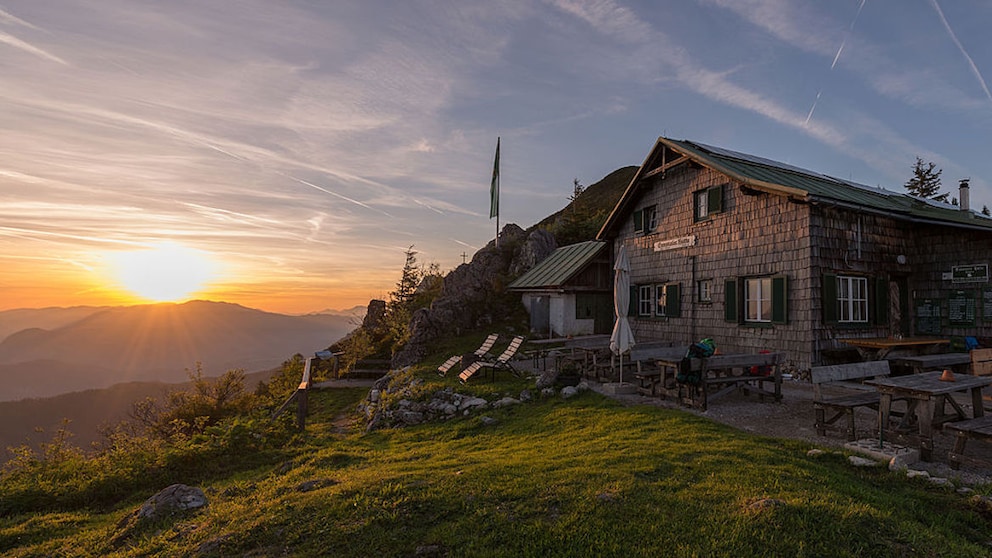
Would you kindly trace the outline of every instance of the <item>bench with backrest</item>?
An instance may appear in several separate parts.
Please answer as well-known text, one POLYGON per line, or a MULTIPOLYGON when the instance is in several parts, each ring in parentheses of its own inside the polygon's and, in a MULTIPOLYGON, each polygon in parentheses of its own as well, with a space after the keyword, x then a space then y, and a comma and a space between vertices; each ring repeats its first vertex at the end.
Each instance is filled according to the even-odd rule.
POLYGON ((814 367, 809 372, 814 391, 815 426, 819 435, 826 436, 826 428, 843 417, 847 417, 847 435, 849 440, 856 440, 855 411, 858 407, 867 407, 877 410, 880 402, 879 391, 859 384, 865 380, 889 376, 890 370, 888 360, 873 361, 814 367), (833 395, 828 397, 825 391, 835 391, 838 387, 843 387, 843 395, 833 395), (833 416, 827 418, 826 414, 827 410, 835 412, 833 416))

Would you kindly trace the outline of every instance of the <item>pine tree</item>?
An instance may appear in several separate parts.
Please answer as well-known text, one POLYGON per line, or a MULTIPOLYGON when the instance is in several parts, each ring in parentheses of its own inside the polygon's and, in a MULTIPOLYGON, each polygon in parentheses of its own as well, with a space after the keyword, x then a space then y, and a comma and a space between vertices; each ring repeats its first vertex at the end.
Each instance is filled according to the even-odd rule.
POLYGON ((992 216, 992 213, 987 205, 983 205, 983 207, 981 213, 984 215, 988 216, 992 216))
POLYGON ((910 194, 917 197, 933 199, 939 201, 946 202, 948 197, 948 193, 940 193, 941 179, 942 169, 937 169, 935 163, 931 162, 924 163, 920 157, 916 157, 916 161, 913 168, 913 176, 904 185, 910 194))

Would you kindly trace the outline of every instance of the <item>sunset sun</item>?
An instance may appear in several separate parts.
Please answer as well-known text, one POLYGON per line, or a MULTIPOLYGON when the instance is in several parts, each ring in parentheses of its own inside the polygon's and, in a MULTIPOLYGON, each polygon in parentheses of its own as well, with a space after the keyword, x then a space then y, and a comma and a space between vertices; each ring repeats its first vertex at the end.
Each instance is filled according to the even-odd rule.
POLYGON ((140 297, 157 302, 168 302, 182 300, 201 289, 216 276, 216 266, 207 253, 172 242, 163 242, 138 250, 112 253, 109 257, 112 263, 112 271, 116 280, 127 290, 140 297))

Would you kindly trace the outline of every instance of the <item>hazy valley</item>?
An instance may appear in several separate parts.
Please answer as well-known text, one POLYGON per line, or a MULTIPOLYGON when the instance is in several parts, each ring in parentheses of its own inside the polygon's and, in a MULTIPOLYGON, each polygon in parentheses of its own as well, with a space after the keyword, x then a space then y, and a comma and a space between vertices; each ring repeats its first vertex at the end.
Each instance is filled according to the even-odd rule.
POLYGON ((187 373, 200 363, 205 376, 218 376, 230 369, 243 369, 257 380, 296 353, 309 354, 325 348, 348 333, 362 317, 363 307, 340 313, 323 313, 293 316, 270 313, 226 303, 195 301, 182 304, 158 304, 126 307, 19 309, 0 313, 0 448, 30 440, 34 442, 46 440, 64 417, 72 421, 71 429, 82 447, 95 438, 98 425, 122 419, 133 401, 163 393, 169 386, 187 381, 187 373), (46 434, 34 433, 35 427, 45 428, 46 434))

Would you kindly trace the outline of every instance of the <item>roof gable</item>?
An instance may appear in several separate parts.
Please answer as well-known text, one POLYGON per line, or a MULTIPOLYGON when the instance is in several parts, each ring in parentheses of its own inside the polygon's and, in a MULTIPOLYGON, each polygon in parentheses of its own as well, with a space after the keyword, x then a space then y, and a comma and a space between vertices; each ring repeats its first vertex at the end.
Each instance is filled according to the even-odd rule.
POLYGON ((664 176, 665 171, 680 164, 691 162, 715 170, 751 188, 808 202, 832 204, 887 214, 895 218, 919 222, 992 230, 992 220, 971 211, 962 211, 951 206, 917 198, 901 193, 864 185, 818 173, 760 157, 689 141, 660 137, 599 232, 597 238, 603 239, 625 218, 629 204, 642 180, 658 175, 664 176))
POLYGON ((587 241, 558 248, 549 256, 508 285, 507 289, 516 290, 554 288, 562 286, 566 283, 599 255, 607 244, 602 241, 587 241))

